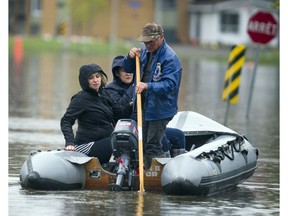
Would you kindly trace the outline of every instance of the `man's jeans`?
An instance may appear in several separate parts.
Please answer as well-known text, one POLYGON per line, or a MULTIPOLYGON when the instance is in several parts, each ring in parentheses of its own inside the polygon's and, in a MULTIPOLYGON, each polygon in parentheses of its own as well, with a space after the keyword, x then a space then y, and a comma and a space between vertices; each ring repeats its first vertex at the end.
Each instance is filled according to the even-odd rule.
POLYGON ((164 152, 162 148, 162 139, 166 129, 166 125, 169 123, 170 119, 163 119, 165 120, 147 121, 143 120, 143 126, 142 124, 143 130, 143 142, 144 148, 143 150, 145 155, 150 156, 160 157, 164 155, 164 152))

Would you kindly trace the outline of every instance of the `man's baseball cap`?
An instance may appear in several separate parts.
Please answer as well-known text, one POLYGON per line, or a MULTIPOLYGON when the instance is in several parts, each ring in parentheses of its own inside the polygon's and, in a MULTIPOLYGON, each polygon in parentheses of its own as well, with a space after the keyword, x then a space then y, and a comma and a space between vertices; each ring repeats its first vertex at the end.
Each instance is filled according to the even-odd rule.
POLYGON ((143 27, 141 35, 138 40, 138 41, 143 42, 148 42, 158 38, 159 36, 163 35, 163 31, 164 32, 161 26, 155 23, 148 23, 143 27))

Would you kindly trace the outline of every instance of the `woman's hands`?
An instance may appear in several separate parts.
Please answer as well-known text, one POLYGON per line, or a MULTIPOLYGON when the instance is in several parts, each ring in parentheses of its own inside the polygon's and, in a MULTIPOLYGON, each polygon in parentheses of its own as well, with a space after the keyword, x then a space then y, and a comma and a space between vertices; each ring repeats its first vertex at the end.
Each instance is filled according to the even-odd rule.
POLYGON ((65 148, 65 150, 70 151, 75 151, 75 146, 73 145, 67 145, 65 148))

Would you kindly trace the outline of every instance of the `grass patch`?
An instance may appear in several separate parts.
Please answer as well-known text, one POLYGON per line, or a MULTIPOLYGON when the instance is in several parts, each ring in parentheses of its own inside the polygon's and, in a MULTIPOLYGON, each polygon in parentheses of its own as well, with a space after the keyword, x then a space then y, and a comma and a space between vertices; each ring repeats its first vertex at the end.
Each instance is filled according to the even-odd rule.
MULTIPOLYGON (((134 46, 133 42, 117 40, 114 44, 109 43, 109 41, 105 41, 89 37, 77 37, 69 38, 60 37, 48 39, 37 37, 22 37, 23 45, 25 53, 28 54, 50 52, 58 53, 65 52, 72 52, 80 54, 105 55, 109 55, 112 51, 118 53, 126 53, 134 46)), ((279 49, 273 48, 261 47, 260 50, 259 63, 264 64, 279 65, 279 49)), ((217 53, 217 49, 211 50, 205 48, 200 48, 197 52, 198 59, 204 57, 211 60, 227 62, 228 58, 227 53, 218 55, 211 55, 215 50, 217 53)), ((246 61, 254 61, 255 55, 255 50, 251 48, 246 52, 246 61)), ((9 52, 11 52, 14 46, 15 37, 9 37, 9 52)), ((179 55, 183 54, 184 56, 190 54, 184 51, 179 51, 179 55)), ((191 50, 196 49, 192 47, 191 50)), ((219 47, 218 51, 222 49, 219 47)))
MULTIPOLYGON (((259 58, 259 62, 260 64, 269 65, 279 65, 279 57, 280 59, 279 49, 275 48, 260 48, 259 58)), ((229 55, 225 56, 218 55, 220 56, 213 56, 208 57, 209 59, 217 61, 225 62, 229 61, 228 60, 229 55)), ((256 52, 253 50, 245 54, 245 61, 253 61, 254 63, 256 52)))
MULTIPOLYGON (((50 39, 45 39, 37 37, 22 37, 23 47, 26 54, 38 53, 49 52, 54 52, 56 53, 66 51, 78 53, 93 54, 95 55, 100 54, 109 54, 112 48, 114 51, 126 53, 131 46, 126 43, 128 42, 120 41, 115 42, 112 47, 111 43, 90 38, 79 37, 77 38, 73 38, 69 40, 66 38, 61 37, 50 39)), ((9 37, 9 53, 13 50, 15 39, 14 37, 9 37)))

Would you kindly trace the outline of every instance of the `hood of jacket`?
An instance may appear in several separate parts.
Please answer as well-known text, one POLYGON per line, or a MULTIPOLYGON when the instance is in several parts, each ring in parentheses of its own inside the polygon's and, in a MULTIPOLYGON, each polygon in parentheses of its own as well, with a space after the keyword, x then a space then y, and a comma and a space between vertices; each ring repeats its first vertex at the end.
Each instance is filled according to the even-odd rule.
MULTIPOLYGON (((79 72, 79 83, 82 89, 86 91, 95 92, 94 90, 89 87, 88 79, 90 75, 96 72, 98 72, 102 74, 108 81, 108 77, 107 76, 100 66, 96 64, 92 63, 93 64, 89 64, 81 66, 79 72)), ((102 84, 101 85, 102 87, 102 84)))
POLYGON ((117 76, 116 72, 118 71, 120 67, 123 68, 124 56, 118 55, 120 56, 116 56, 113 60, 112 64, 112 68, 113 80, 114 80, 121 83, 121 81, 119 77, 120 76, 117 76))

